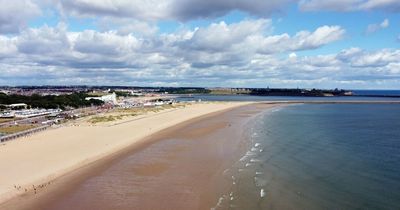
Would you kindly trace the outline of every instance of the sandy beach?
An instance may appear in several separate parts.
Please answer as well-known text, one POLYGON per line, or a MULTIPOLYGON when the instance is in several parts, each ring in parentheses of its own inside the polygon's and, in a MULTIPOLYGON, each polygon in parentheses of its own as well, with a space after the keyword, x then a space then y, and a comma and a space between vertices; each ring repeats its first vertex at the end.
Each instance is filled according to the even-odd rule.
POLYGON ((133 144, 120 151, 64 175, 36 194, 30 193, 11 200, 0 205, 0 209, 21 210, 35 209, 46 210, 56 209, 61 210, 71 209, 71 205, 77 210, 92 209, 104 210, 113 209, 203 209, 209 209, 216 206, 221 196, 229 192, 232 181, 230 172, 226 170, 244 154, 248 149, 250 142, 246 133, 248 124, 253 117, 267 109, 280 105, 262 104, 234 104, 219 106, 219 111, 193 118, 148 136, 141 141, 148 144, 133 144))
POLYGON ((249 104, 240 102, 241 103, 199 103, 177 109, 163 111, 159 113, 150 113, 140 117, 134 118, 112 126, 104 126, 100 125, 92 126, 66 126, 39 133, 17 140, 0 144, 0 204, 19 195, 40 193, 41 189, 51 185, 53 180, 67 173, 115 153, 129 146, 142 143, 149 136, 159 131, 189 120, 210 114, 249 104))

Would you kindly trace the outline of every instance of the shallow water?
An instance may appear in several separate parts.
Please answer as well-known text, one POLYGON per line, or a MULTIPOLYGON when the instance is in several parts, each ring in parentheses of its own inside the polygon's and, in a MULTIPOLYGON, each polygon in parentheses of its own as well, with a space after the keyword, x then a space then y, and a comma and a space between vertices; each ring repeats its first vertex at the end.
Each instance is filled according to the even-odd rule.
POLYGON ((400 106, 396 105, 295 105, 268 111, 254 122, 254 126, 248 131, 253 145, 245 155, 230 168, 228 177, 232 180, 231 190, 222 196, 216 209, 400 209, 400 106))

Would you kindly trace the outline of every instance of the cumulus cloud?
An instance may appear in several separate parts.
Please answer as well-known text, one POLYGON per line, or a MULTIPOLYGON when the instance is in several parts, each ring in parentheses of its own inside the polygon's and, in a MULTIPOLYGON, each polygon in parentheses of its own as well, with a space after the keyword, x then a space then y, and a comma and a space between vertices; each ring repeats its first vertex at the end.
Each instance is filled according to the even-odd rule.
POLYGON ((267 17, 274 13, 278 12, 282 12, 287 4, 291 2, 296 2, 293 0, 271 0, 267 1, 261 0, 250 0, 246 1, 240 0, 221 0, 217 1, 213 0, 173 0, 172 9, 173 7, 171 14, 176 17, 180 20, 188 20, 198 18, 203 18, 218 17, 226 14, 232 11, 237 10, 248 13, 248 14, 263 17, 267 17))
POLYGON ((360 78, 373 81, 373 75, 379 73, 380 77, 392 81, 399 80, 398 68, 400 64, 400 51, 387 49, 370 52, 359 48, 350 48, 335 54, 312 56, 300 56, 297 52, 321 47, 343 38, 345 30, 338 26, 322 26, 312 31, 301 31, 294 34, 272 34, 270 19, 259 19, 257 20, 246 20, 231 24, 220 22, 191 30, 183 29, 176 32, 139 37, 131 33, 123 34, 116 31, 106 31, 102 32, 91 30, 76 32, 69 31, 67 25, 62 23, 55 27, 44 26, 36 29, 26 29, 16 36, 0 36, 0 68, 2 72, 1 84, 10 84, 10 81, 18 81, 22 84, 91 84, 152 85, 245 86, 301 86, 307 84, 314 86, 322 85, 326 87, 328 81, 334 86, 339 84, 361 82, 360 78), (282 57, 282 53, 289 55, 282 57))
POLYGON ((206 51, 210 52, 215 51, 224 51, 228 50, 233 51, 252 50, 260 53, 271 54, 288 51, 295 51, 313 49, 318 48, 335 41, 342 39, 346 31, 339 26, 324 26, 317 28, 314 32, 304 31, 297 32, 292 38, 289 34, 271 35, 265 35, 265 31, 270 31, 271 20, 259 19, 254 21, 244 21, 228 25, 226 23, 222 22, 218 24, 212 24, 206 28, 196 29, 192 34, 192 36, 183 42, 183 46, 192 49, 200 51, 206 51))
POLYGON ((342 39, 346 31, 339 26, 323 26, 318 28, 315 31, 311 33, 307 31, 303 31, 296 34, 294 38, 296 41, 295 49, 310 49, 317 48, 329 43, 342 39))
POLYGON ((17 33, 22 29, 26 27, 27 23, 30 18, 35 17, 41 14, 41 10, 38 5, 31 0, 20 0, 11 2, 6 0, 0 0, 0 33, 17 33))
POLYGON ((297 54, 293 52, 289 54, 288 57, 292 59, 296 59, 297 58, 297 54))
POLYGON ((388 19, 384 19, 381 23, 377 24, 372 24, 368 25, 368 26, 366 30, 367 35, 368 34, 373 33, 379 30, 384 29, 388 27, 389 27, 389 21, 388 19))
POLYGON ((224 22, 214 23, 207 27, 203 28, 198 28, 193 31, 191 36, 180 45, 184 48, 188 48, 201 51, 223 51, 234 48, 239 44, 246 42, 250 37, 257 36, 262 36, 267 31, 271 30, 271 20, 261 19, 256 20, 247 20, 232 24, 228 25, 224 22))
POLYGON ((155 35, 159 30, 155 23, 154 23, 127 18, 101 18, 98 22, 97 24, 100 31, 115 31, 119 34, 124 35, 133 34, 137 36, 143 36, 147 37, 155 35))
POLYGON ((148 0, 144 1, 138 0, 112 0, 114 1, 106 0, 60 0, 58 4, 59 9, 65 14, 86 17, 103 17, 107 16, 112 17, 127 17, 148 20, 154 20, 163 19, 168 16, 168 9, 172 3, 170 1, 166 1, 148 0))
POLYGON ((364 1, 360 6, 360 9, 371 10, 378 9, 387 10, 385 11, 399 12, 400 10, 400 1, 396 0, 366 0, 368 1, 364 1))
POLYGON ((267 17, 274 13, 283 11, 286 5, 296 0, 272 0, 268 1, 260 0, 252 0, 248 1, 236 0, 221 0, 217 1, 213 0, 166 0, 164 1, 150 0, 143 1, 139 0, 116 0, 112 1, 106 0, 61 0, 58 4, 63 13, 77 16, 92 17, 103 16, 124 18, 128 17, 143 20, 157 20, 166 19, 184 21, 200 18, 210 18, 219 17, 236 10, 262 17, 267 17))
POLYGON ((66 35, 66 26, 63 24, 59 24, 59 26, 55 28, 45 26, 41 28, 37 29, 28 29, 22 32, 17 38, 16 45, 20 53, 29 54, 39 54, 43 55, 50 54, 57 54, 69 49, 70 45, 69 41, 66 35))
POLYGON ((258 37, 254 42, 254 44, 260 46, 259 52, 264 53, 272 53, 290 51, 296 51, 314 49, 321 47, 332 42, 338 41, 344 37, 345 30, 338 26, 323 26, 318 28, 313 32, 305 31, 301 31, 297 33, 292 37, 288 34, 284 34, 272 36, 262 37, 263 38, 258 37))
POLYGON ((15 55, 17 53, 16 40, 15 38, 11 38, 11 39, 5 36, 1 36, 0 34, 0 59, 6 57, 15 55))
MULTIPOLYGON (((56 6, 63 15, 70 15, 79 17, 112 18, 129 18, 144 21, 173 20, 182 21, 182 22, 201 18, 209 19, 223 16, 233 11, 240 11, 250 15, 259 17, 266 18, 274 14, 284 12, 290 3, 297 3, 300 11, 321 11, 325 10, 334 11, 381 10, 385 11, 400 12, 400 2, 397 0, 326 0, 322 1, 318 0, 250 0, 246 1, 240 0, 166 0, 162 1, 152 0, 74 0, 61 0, 51 3, 56 6)), ((45 2, 50 5, 49 0, 22 0, 23 3, 33 3, 30 1, 45 2)), ((23 12, 27 11, 25 8, 23 12)), ((29 11, 35 11, 35 9, 29 11)))
POLYGON ((315 11, 324 10, 343 11, 349 11, 354 9, 364 0, 326 0, 322 1, 318 0, 301 0, 299 3, 299 8, 303 11, 315 11))
MULTIPOLYGON (((327 55, 303 56, 302 51, 314 50, 343 39, 346 33, 345 29, 340 26, 326 25, 293 33, 274 33, 272 22, 268 17, 281 12, 291 3, 297 3, 301 11, 319 11, 323 10, 346 11, 358 11, 379 10, 396 12, 400 11, 399 0, 272 0, 268 1, 262 0, 167 0, 163 1, 145 0, 21 0, 11 3, 0 0, 0 69, 1 73, 0 84, 9 84, 16 81, 20 84, 111 84, 131 85, 236 86, 306 86, 311 87, 320 85, 324 87, 357 84, 385 84, 396 88, 400 82, 400 51, 393 49, 370 51, 359 48, 351 48, 327 55), (46 26, 35 28, 26 28, 28 20, 48 12, 59 12, 61 21, 67 21, 72 17, 93 20, 97 30, 69 31, 67 24, 61 23, 54 27, 46 26), (183 26, 173 32, 161 32, 157 25, 160 20, 169 20, 183 22, 198 19, 211 19, 225 15, 233 11, 239 11, 249 15, 249 19, 229 24, 223 21, 192 29, 183 26)), ((367 33, 371 33, 389 27, 389 20, 385 18, 384 22, 368 25, 367 33)))
POLYGON ((363 50, 359 48, 352 48, 350 49, 344 50, 337 55, 338 59, 349 64, 354 67, 384 67, 389 65, 393 63, 399 63, 400 57, 400 50, 397 50, 383 49, 379 51, 372 52, 368 52, 363 50))
POLYGON ((400 12, 400 1, 396 0, 326 0, 322 1, 318 0, 299 0, 299 8, 303 11, 319 11, 323 10, 334 11, 341 11, 372 10, 379 10, 395 12, 400 12))
POLYGON ((74 43, 73 51, 74 50, 81 53, 88 54, 96 54, 109 56, 120 57, 127 53, 130 53, 136 49, 137 49, 139 41, 132 35, 120 36, 113 32, 106 32, 102 33, 91 30, 87 30, 85 31, 69 35, 71 40, 72 39, 74 43))
POLYGON ((248 20, 228 25, 224 21, 217 24, 212 24, 208 27, 196 29, 193 31, 186 32, 184 37, 175 41, 172 46, 178 46, 177 55, 189 63, 195 68, 209 68, 213 66, 231 66, 244 65, 252 60, 253 56, 259 54, 268 55, 291 51, 297 51, 308 50, 318 48, 335 41, 340 40, 345 32, 340 26, 324 26, 317 28, 314 32, 304 31, 299 32, 292 36, 287 34, 275 35, 268 35, 271 30, 271 20, 259 19, 254 21, 248 20))

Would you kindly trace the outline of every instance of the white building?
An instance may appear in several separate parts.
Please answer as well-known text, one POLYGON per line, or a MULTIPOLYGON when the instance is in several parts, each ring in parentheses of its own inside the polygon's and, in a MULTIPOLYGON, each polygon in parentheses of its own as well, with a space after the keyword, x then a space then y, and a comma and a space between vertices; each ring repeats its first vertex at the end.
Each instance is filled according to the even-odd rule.
POLYGON ((61 113, 62 110, 60 109, 26 109, 22 110, 14 111, 14 116, 17 118, 28 118, 41 116, 48 115, 57 114, 61 113))
POLYGON ((41 116, 50 115, 56 115, 62 112, 62 110, 60 109, 24 109, 20 110, 14 110, 0 113, 0 118, 14 118, 12 117, 21 118, 28 118, 41 116))
POLYGON ((89 97, 85 98, 85 100, 96 99, 96 100, 100 100, 106 103, 117 104, 117 100, 116 93, 113 93, 111 94, 98 97, 89 97))
POLYGON ((16 108, 21 108, 25 109, 29 106, 27 104, 23 103, 19 103, 15 104, 11 104, 6 106, 13 109, 16 108))

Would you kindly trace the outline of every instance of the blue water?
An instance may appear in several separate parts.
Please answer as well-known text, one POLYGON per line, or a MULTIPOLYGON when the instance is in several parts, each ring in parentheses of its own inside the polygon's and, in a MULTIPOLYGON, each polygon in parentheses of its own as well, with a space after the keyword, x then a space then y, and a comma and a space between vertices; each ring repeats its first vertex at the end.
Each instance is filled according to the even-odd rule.
MULTIPOLYGON (((177 100, 182 101, 195 101, 199 100, 206 101, 364 101, 377 101, 381 100, 388 101, 400 101, 400 98, 382 97, 365 97, 361 96, 331 97, 299 97, 277 96, 262 96, 240 95, 211 95, 195 94, 191 96, 186 95, 182 95, 177 98, 177 100)), ((362 93, 366 95, 369 93, 362 93)))
POLYGON ((249 133, 251 145, 246 155, 227 171, 226 177, 232 179, 232 187, 230 192, 222 196, 219 205, 220 209, 311 209, 400 209, 400 105, 380 105, 375 104, 362 105, 358 104, 346 105, 321 104, 319 105, 295 105, 268 111, 256 119, 249 133))
POLYGON ((379 96, 400 96, 400 90, 353 90, 353 93, 356 95, 362 95, 366 96, 370 95, 379 96))

